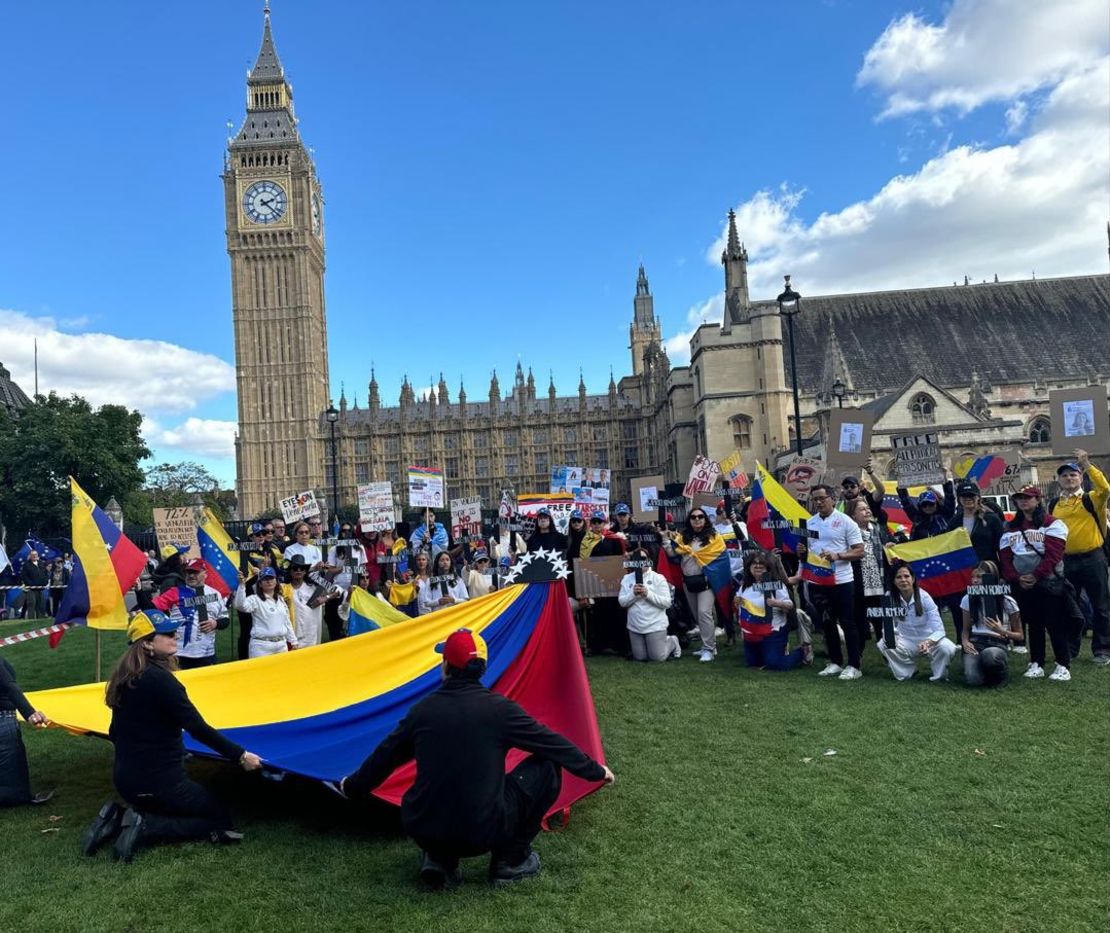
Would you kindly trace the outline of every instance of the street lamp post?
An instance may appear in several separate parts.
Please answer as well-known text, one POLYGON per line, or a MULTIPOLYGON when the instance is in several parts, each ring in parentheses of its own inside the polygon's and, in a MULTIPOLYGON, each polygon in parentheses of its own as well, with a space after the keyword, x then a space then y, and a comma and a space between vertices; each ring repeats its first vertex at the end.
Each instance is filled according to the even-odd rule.
POLYGON ((796 427, 796 448, 798 456, 803 456, 802 421, 801 423, 794 326, 794 318, 801 310, 801 296, 791 288, 790 275, 784 275, 784 290, 777 298, 780 314, 786 318, 789 331, 791 370, 795 427, 796 427))
POLYGON ((332 466, 331 472, 332 476, 332 491, 333 519, 338 518, 338 494, 337 471, 336 424, 339 417, 339 413, 332 403, 324 413, 330 426, 330 446, 332 466))
POLYGON ((843 400, 845 396, 847 388, 843 381, 838 377, 833 384, 831 388, 832 394, 836 397, 838 404, 838 408, 843 408, 843 400))

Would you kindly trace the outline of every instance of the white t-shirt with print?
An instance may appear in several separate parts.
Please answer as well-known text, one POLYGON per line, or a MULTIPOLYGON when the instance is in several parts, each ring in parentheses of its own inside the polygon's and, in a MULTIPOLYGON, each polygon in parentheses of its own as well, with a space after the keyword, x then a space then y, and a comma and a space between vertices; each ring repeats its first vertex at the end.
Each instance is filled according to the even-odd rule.
MULTIPOLYGON (((807 543, 809 548, 816 553, 835 553, 846 552, 854 546, 862 543, 862 537, 858 524, 843 513, 834 510, 826 519, 814 514, 807 522, 808 530, 819 532, 819 539, 810 539, 807 543)), ((836 585, 853 582, 852 562, 845 560, 835 560, 833 564, 836 585)))

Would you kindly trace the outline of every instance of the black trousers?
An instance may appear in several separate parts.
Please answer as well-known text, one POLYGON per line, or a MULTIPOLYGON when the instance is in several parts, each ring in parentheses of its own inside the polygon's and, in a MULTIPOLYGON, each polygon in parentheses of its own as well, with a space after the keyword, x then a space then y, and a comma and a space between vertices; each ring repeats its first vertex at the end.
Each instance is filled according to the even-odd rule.
POLYGON ((31 793, 26 752, 17 720, 11 713, 0 713, 0 807, 19 806, 30 802, 31 793))
POLYGON ((239 627, 239 631, 237 639, 237 657, 241 660, 249 658, 249 645, 253 620, 251 614, 243 612, 238 612, 239 627))
POLYGON ((1014 596, 1018 604, 1022 619, 1026 626, 1030 661, 1043 667, 1046 659, 1045 635, 1046 630, 1051 642, 1056 663, 1066 668, 1070 666, 1071 655, 1069 641, 1073 628, 1067 600, 1064 596, 1053 596, 1038 588, 1026 590, 1015 584, 1013 588, 1014 596))
POLYGON ((626 612, 620 605, 617 598, 606 598, 595 598, 594 604, 589 610, 586 622, 587 634, 587 646, 594 655, 610 649, 623 657, 632 653, 627 627, 626 612))
MULTIPOLYGON (((1097 655, 1110 655, 1110 585, 1108 581, 1108 568, 1105 554, 1100 549, 1079 555, 1065 556, 1064 563, 1065 576, 1074 586, 1077 596, 1086 591, 1092 610, 1092 654, 1097 655)), ((1069 645, 1071 656, 1078 657, 1081 645, 1082 627, 1077 625, 1069 635, 1069 645)))
POLYGON ((844 657, 837 628, 838 621, 843 631, 848 656, 847 665, 860 668, 861 646, 855 612, 854 585, 851 581, 830 587, 812 585, 808 586, 810 603, 814 613, 813 621, 815 628, 823 629, 829 661, 843 667, 844 657))
POLYGON ((328 641, 335 641, 344 637, 343 632, 343 621, 338 615, 339 603, 335 600, 330 600, 324 604, 324 620, 328 634, 328 641))
POLYGON ((530 756, 523 761, 506 776, 504 798, 505 821, 503 831, 491 846, 487 843, 470 845, 463 841, 446 842, 441 840, 413 837, 415 842, 435 860, 450 870, 456 866, 460 858, 491 852, 491 861, 517 866, 531 854, 531 844, 540 831, 543 818, 558 797, 561 787, 561 769, 546 759, 530 756))
POLYGON ((197 658, 182 657, 178 655, 178 665, 182 670, 192 669, 214 665, 217 657, 213 654, 205 657, 197 658))
POLYGON ((212 833, 231 829, 233 825, 230 810, 199 784, 186 777, 175 784, 152 792, 130 792, 126 785, 117 786, 126 802, 143 816, 144 823, 140 838, 143 844, 180 841, 209 838, 212 833))

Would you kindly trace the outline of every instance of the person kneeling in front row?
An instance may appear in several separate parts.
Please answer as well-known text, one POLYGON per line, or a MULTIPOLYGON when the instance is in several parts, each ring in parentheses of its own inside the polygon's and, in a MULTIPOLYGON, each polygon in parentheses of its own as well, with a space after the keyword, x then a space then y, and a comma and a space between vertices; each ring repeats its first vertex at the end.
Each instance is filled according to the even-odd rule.
POLYGON ((651 569, 646 550, 632 554, 633 559, 644 563, 641 573, 643 582, 637 584, 635 570, 623 576, 618 597, 619 604, 627 610, 627 622, 633 659, 639 661, 652 661, 661 662, 673 657, 681 658, 681 649, 677 636, 667 635, 668 621, 667 610, 672 604, 671 586, 664 576, 651 569))
POLYGON ((560 766, 586 781, 612 783, 615 777, 608 768, 594 761, 566 738, 538 723, 514 702, 487 689, 480 680, 486 669, 487 649, 482 636, 460 628, 435 648, 443 655, 442 686, 416 704, 355 772, 340 781, 339 792, 350 798, 365 798, 399 766, 415 758, 417 777, 402 799, 401 816, 404 829, 423 851, 420 878, 432 888, 460 884, 459 858, 491 853, 489 880, 496 885, 508 884, 540 873, 540 858, 530 847, 545 815, 558 797, 561 785, 560 766), (513 747, 533 753, 508 774, 504 773, 506 752, 513 747))
POLYGON ((948 666, 957 649, 955 644, 947 638, 936 603, 928 593, 921 591, 909 565, 903 562, 896 562, 894 566, 895 604, 905 610, 905 615, 896 625, 894 646, 886 646, 885 639, 877 646, 886 659, 896 680, 903 681, 910 679, 915 674, 918 659, 928 657, 932 673, 929 681, 936 682, 946 678, 948 666))
MULTIPOLYGON (((981 613, 979 618, 974 618, 970 606, 971 597, 965 595, 960 604, 964 619, 962 645, 966 685, 971 686, 1001 686, 1008 680, 1008 649, 1010 645, 1023 643, 1024 637, 1018 605, 1012 596, 1006 595, 998 599, 1001 618, 990 618, 981 613)), ((972 572, 971 584, 977 586, 982 584, 984 573, 998 579, 998 568, 992 561, 984 561, 972 572)))
POLYGON ((115 668, 106 688, 106 703, 112 710, 109 738, 115 747, 114 784, 129 806, 124 810, 114 801, 106 802, 82 839, 82 854, 90 855, 113 838, 115 857, 129 863, 139 846, 160 842, 208 839, 214 843, 238 842, 243 836, 233 831, 231 813, 202 786, 192 781, 184 770, 183 730, 205 745, 249 771, 261 768, 261 760, 208 725, 189 699, 183 684, 175 677, 178 623, 155 609, 134 616, 127 630, 129 646, 115 668))

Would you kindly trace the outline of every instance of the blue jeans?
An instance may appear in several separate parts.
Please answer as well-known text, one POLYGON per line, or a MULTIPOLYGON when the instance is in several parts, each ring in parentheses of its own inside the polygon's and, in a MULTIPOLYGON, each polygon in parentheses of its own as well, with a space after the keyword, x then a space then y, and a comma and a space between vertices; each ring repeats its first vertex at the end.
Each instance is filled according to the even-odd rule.
POLYGON ((788 643, 788 634, 784 628, 767 636, 762 641, 750 641, 745 638, 743 644, 746 664, 750 667, 764 667, 775 670, 789 670, 801 664, 803 659, 801 646, 791 651, 787 651, 788 643))
POLYGON ((30 802, 31 793, 27 760, 19 725, 15 717, 7 712, 0 715, 0 807, 21 805, 30 802))

